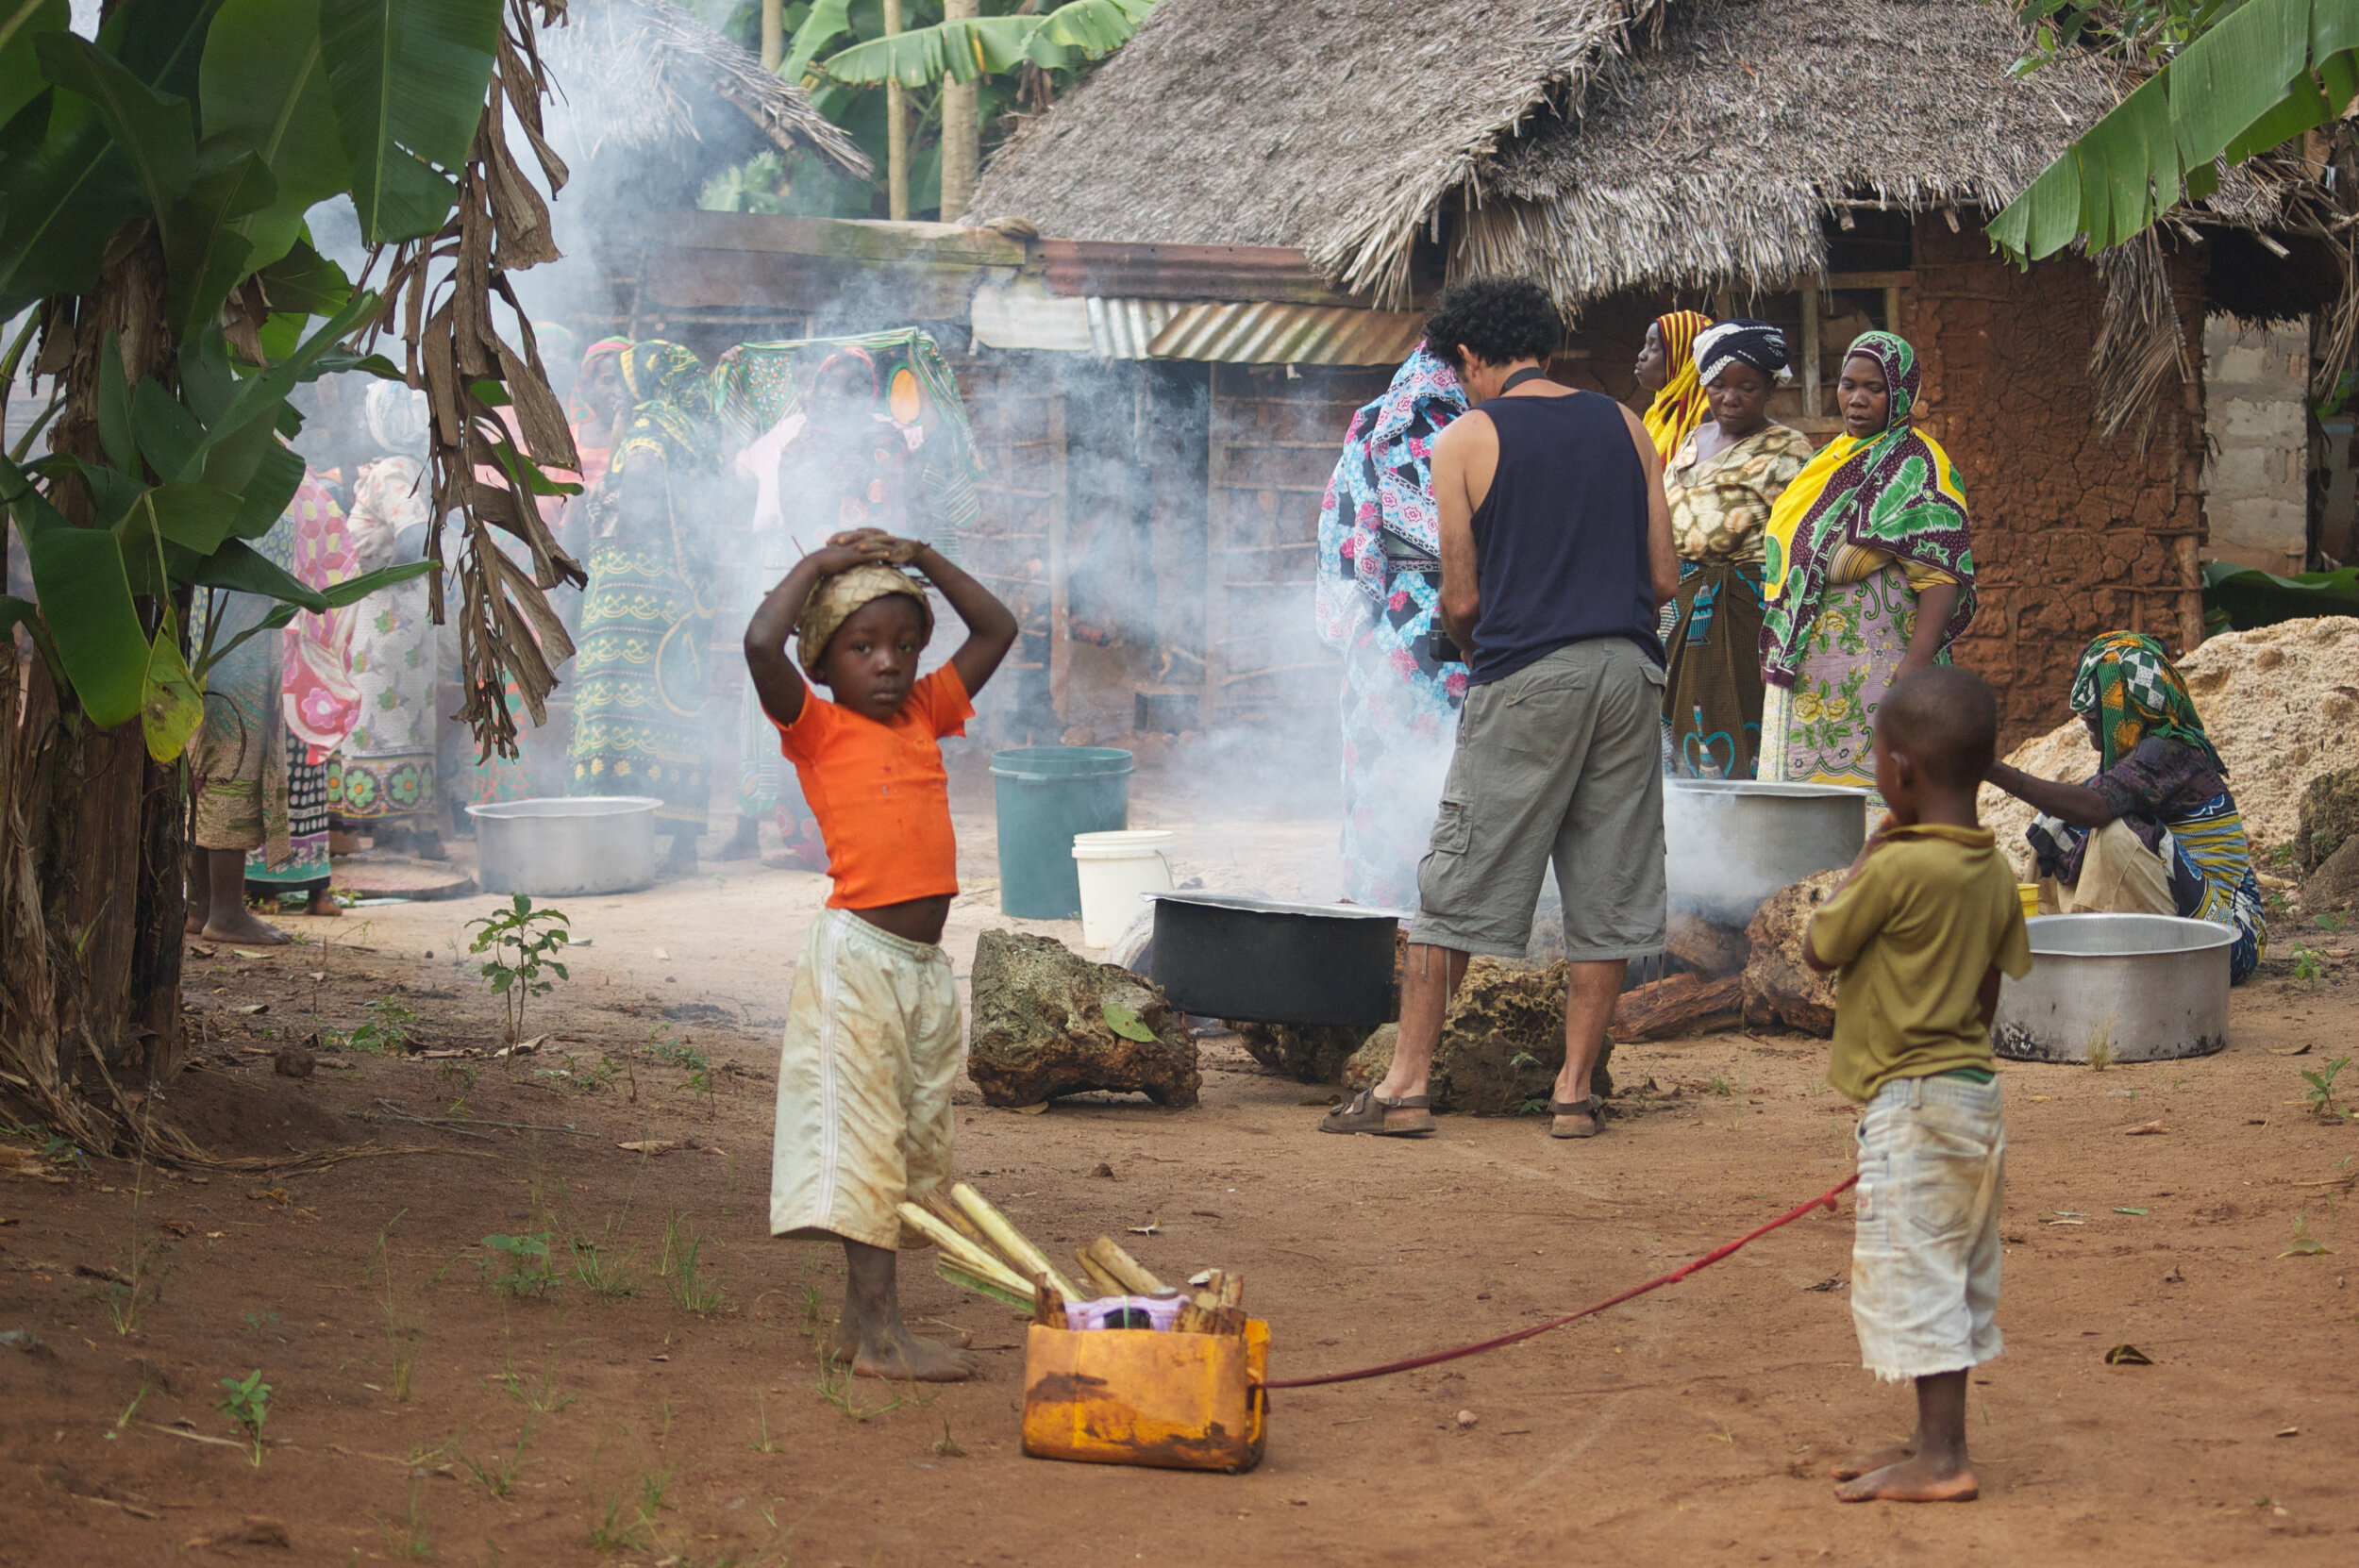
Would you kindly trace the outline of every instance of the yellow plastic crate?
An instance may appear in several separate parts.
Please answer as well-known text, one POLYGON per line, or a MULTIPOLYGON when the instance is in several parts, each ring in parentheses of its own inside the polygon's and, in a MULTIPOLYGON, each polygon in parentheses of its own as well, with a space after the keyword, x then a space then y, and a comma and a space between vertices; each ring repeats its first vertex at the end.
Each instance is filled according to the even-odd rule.
POLYGON ((1076 1461, 1233 1472, 1252 1469, 1263 1456, 1267 1395, 1255 1387, 1265 1376, 1269 1335, 1265 1322, 1249 1319, 1243 1336, 1126 1329, 1063 1330, 1035 1325, 1029 1328, 1023 1426, 1025 1453, 1034 1457, 1076 1461))

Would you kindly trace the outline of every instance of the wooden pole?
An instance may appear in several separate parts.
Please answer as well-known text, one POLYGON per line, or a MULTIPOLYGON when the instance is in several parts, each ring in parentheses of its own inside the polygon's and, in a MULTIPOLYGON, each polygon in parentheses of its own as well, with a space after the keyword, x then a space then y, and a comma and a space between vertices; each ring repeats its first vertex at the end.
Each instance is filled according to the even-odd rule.
POLYGON ((1066 724, 1071 666, 1070 614, 1070 575, 1072 568, 1068 533, 1068 499, 1066 476, 1066 403, 1062 392, 1055 392, 1047 400, 1047 448, 1051 478, 1046 510, 1049 602, 1049 621, 1047 653, 1050 702, 1060 727, 1066 724))
POLYGON ((1801 368, 1803 414, 1805 418, 1815 419, 1821 413, 1820 386, 1821 356, 1820 300, 1818 281, 1815 276, 1803 279, 1801 294, 1801 368))
POLYGON ((761 19, 761 58, 764 71, 776 75, 782 64, 784 48, 783 0, 762 0, 761 19))
MULTIPOLYGON (((941 192, 939 217, 943 222, 956 222, 963 215, 972 197, 979 164, 979 76, 963 83, 945 76, 941 91, 941 192)), ((945 22, 975 19, 979 15, 979 0, 944 0, 945 22)))
MULTIPOLYGON (((910 217, 907 93, 896 76, 887 80, 888 207, 890 220, 905 223, 910 217)), ((901 0, 883 0, 883 28, 885 36, 897 36, 904 30, 901 0)))

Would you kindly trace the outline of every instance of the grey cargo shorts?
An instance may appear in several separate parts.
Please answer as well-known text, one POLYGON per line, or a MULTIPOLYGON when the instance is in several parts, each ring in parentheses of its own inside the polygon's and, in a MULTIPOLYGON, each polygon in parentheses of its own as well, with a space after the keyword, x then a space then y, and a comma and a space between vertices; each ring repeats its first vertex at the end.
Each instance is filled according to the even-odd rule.
POLYGON ((1566 955, 1573 962, 1627 959, 1662 950, 1666 926, 1661 724, 1665 674, 1631 641, 1613 637, 1569 643, 1509 676, 1469 690, 1430 844, 1418 871, 1420 908, 1407 940, 1469 953, 1520 959, 1527 951, 1535 907, 1552 858, 1563 900, 1566 955))

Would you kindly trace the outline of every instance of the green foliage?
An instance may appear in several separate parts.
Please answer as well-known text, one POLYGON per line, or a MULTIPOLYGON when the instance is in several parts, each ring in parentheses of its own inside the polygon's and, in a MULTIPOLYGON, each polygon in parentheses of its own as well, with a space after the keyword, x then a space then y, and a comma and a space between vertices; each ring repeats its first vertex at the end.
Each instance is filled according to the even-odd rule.
POLYGON ((577 1235, 570 1242, 575 1279, 597 1297, 611 1301, 637 1294, 641 1276, 634 1265, 636 1255, 635 1247, 624 1251, 619 1258, 612 1256, 618 1244, 616 1223, 610 1219, 603 1239, 596 1243, 577 1235))
POLYGON ((1128 42, 1153 6, 1155 0, 1069 0, 1064 4, 1038 13, 979 17, 908 29, 896 35, 879 36, 830 55, 820 67, 838 81, 866 85, 896 80, 911 88, 932 86, 946 77, 963 83, 983 75, 1011 73, 1027 64, 1054 69, 1098 58, 1128 42))
POLYGON ((2346 1114, 2334 1104, 2334 1083, 2340 1073, 2352 1059, 2347 1055, 2329 1063, 2321 1070, 2302 1069, 2302 1076, 2309 1087, 2305 1093, 2305 1101, 2313 1112, 2322 1117, 2332 1117, 2338 1120, 2345 1119, 2346 1114))
POLYGON ((414 1022, 414 1013, 396 996, 390 993, 363 1004, 369 1019, 343 1037, 343 1044, 356 1051, 399 1057, 405 1054, 410 1038, 410 1027, 414 1022))
POLYGON ((517 1297, 536 1297, 549 1293, 560 1280, 550 1260, 550 1232, 530 1235, 492 1235, 482 1238, 482 1245, 506 1258, 508 1267, 492 1280, 494 1290, 517 1297))
POLYGON ((719 1282, 704 1276, 699 1270, 700 1252, 704 1238, 694 1229, 687 1215, 675 1209, 669 1218, 664 1235, 660 1272, 674 1301, 684 1309, 700 1316, 708 1316, 721 1309, 725 1294, 719 1282))
POLYGON ((2296 979, 2313 985, 2324 973, 2323 965, 2317 955, 2306 946, 2298 944, 2293 955, 2292 976, 2296 979))
POLYGON ((2288 1247, 2277 1256, 2281 1258, 2298 1256, 2329 1256, 2331 1249, 2310 1230, 2307 1220, 2307 1207, 2297 1210, 2293 1237, 2288 1247))
POLYGON ((1109 1027, 1119 1037, 1138 1043, 1152 1043, 1155 1038, 1153 1030, 1145 1024, 1134 1009, 1115 1003, 1103 1003, 1102 1011, 1109 1027))
POLYGON ((262 1381, 262 1373, 257 1368, 244 1378, 224 1377, 218 1380, 226 1393, 214 1408, 228 1417, 232 1424, 242 1431, 250 1445, 253 1466, 259 1467, 263 1456, 263 1431, 268 1416, 267 1402, 273 1392, 273 1386, 262 1381))
POLYGON ((2034 24, 2035 52, 2019 67, 2029 69, 2072 46, 2094 18, 2124 55, 2159 61, 2154 73, 2080 138, 1987 225, 1992 242, 2019 262, 2042 259, 2084 236, 2092 253, 2123 243, 2184 199, 2200 201, 2217 188, 2219 159, 2231 166, 2333 120, 2359 92, 2359 8, 2343 0, 2142 0, 2101 8, 2031 0, 2017 8, 2034 24))
POLYGON ((565 966, 553 956, 569 942, 569 918, 557 909, 535 909, 529 896, 517 892, 507 910, 468 923, 477 932, 469 951, 493 956, 479 967, 488 989, 504 999, 508 1043, 513 1045, 520 1038, 527 998, 550 993, 554 983, 543 977, 545 971, 565 981, 570 977, 565 966))

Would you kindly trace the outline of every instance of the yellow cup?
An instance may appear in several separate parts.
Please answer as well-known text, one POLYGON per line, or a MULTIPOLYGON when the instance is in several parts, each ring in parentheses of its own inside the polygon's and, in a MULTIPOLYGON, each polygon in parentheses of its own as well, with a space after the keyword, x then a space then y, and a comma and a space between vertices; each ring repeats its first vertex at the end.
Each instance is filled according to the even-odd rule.
POLYGON ((2017 883, 2017 892, 2026 919, 2040 915, 2038 883, 2017 883))

